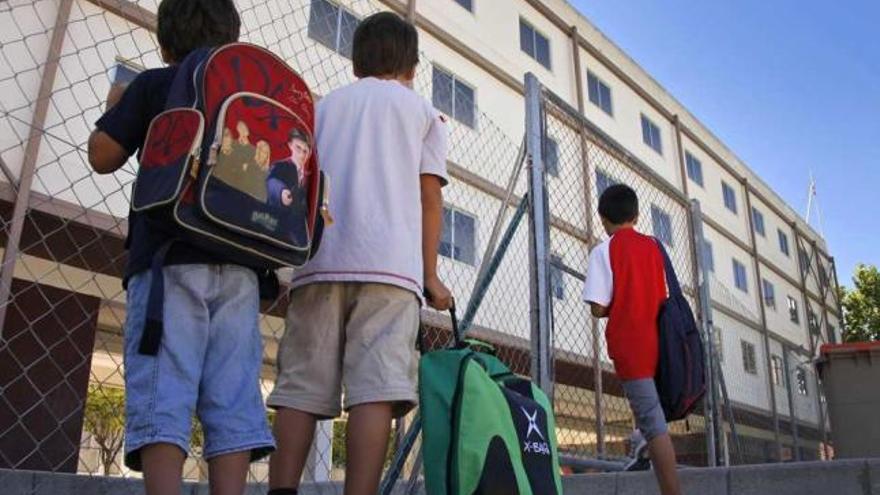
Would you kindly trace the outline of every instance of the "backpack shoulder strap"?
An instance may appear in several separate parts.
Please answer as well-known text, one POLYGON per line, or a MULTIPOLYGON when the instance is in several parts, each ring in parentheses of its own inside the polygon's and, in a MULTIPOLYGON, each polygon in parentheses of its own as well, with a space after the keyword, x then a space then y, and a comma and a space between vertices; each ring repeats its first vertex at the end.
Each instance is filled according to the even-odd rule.
POLYGON ((660 251, 663 258, 666 282, 670 297, 675 296, 682 296, 683 294, 679 281, 670 257, 663 244, 660 240, 655 237, 653 237, 660 251))

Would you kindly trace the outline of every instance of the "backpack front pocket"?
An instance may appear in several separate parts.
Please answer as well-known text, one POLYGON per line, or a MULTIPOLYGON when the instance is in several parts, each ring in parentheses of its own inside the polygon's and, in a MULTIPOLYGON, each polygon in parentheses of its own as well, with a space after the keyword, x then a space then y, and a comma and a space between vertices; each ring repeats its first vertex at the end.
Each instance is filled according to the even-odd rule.
POLYGON ((310 249, 307 175, 315 172, 308 169, 314 140, 303 120, 288 108, 275 100, 255 93, 242 92, 231 95, 222 106, 217 118, 214 142, 210 149, 207 167, 201 177, 199 205, 203 214, 213 222, 246 236, 268 242, 281 248, 300 251, 310 249))
POLYGON ((189 175, 198 168, 200 146, 204 129, 204 119, 200 111, 188 108, 180 108, 162 112, 154 118, 149 126, 132 195, 132 210, 139 212, 168 204, 178 198, 189 175))

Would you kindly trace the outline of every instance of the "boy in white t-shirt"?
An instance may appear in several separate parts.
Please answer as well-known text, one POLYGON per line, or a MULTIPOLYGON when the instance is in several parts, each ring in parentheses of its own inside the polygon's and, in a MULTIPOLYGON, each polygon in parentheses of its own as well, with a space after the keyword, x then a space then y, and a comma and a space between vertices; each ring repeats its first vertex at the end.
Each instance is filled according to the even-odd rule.
POLYGON ((331 195, 335 224, 325 231, 321 250, 311 262, 294 276, 285 334, 279 346, 277 383, 267 402, 276 409, 275 430, 278 447, 270 462, 270 495, 295 494, 309 452, 317 420, 337 417, 344 407, 348 414, 345 495, 376 493, 385 459, 392 418, 406 414, 417 402, 417 354, 415 344, 423 293, 431 306, 441 311, 450 308, 452 296, 436 274, 437 251, 442 231, 442 188, 446 183, 447 130, 443 119, 430 103, 411 89, 418 58, 417 29, 393 13, 383 12, 367 18, 358 25, 353 38, 353 67, 357 82, 327 94, 317 106, 316 143, 323 169, 332 179, 331 195), (344 386, 345 404, 339 404, 344 386))

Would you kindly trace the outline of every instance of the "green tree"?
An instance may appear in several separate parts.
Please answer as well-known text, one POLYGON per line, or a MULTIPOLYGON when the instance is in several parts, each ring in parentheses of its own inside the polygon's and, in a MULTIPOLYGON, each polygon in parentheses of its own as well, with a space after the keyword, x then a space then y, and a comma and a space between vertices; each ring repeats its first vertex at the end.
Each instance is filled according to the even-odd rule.
POLYGON ((124 418, 125 400, 124 391, 120 389, 98 385, 90 385, 84 412, 84 429, 92 435, 100 450, 100 458, 103 469, 105 475, 109 475, 119 453, 122 448, 124 439, 124 418))
POLYGON ((853 277, 853 289, 841 288, 841 300, 844 311, 844 320, 846 329, 844 335, 845 342, 870 341, 880 340, 880 272, 876 266, 870 265, 858 264, 853 277))

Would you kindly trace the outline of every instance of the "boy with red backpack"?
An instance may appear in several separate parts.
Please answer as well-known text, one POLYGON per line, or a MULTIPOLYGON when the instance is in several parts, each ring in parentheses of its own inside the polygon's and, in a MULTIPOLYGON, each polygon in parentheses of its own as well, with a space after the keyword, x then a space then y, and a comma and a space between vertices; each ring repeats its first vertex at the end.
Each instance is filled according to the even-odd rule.
POLYGON ((608 318, 606 333, 607 348, 632 410, 637 426, 647 442, 647 447, 663 495, 678 495, 680 491, 674 448, 668 432, 666 419, 654 379, 659 359, 658 317, 668 294, 664 266, 664 256, 656 239, 639 233, 634 229, 639 217, 638 197, 632 188, 619 184, 608 187, 601 195, 598 208, 603 226, 609 238, 595 247, 590 254, 582 299, 590 304, 593 317, 608 318))
MULTIPOLYGON (((211 494, 240 494, 244 491, 249 463, 270 453, 274 446, 258 381, 262 362, 262 341, 259 325, 259 293, 257 272, 182 241, 171 242, 171 236, 143 213, 132 211, 129 216, 128 259, 124 280, 127 290, 127 315, 124 330, 124 352, 126 399, 125 465, 144 474, 146 494, 180 494, 183 465, 189 448, 194 414, 200 419, 205 433, 204 456, 208 460, 211 494), (164 306, 161 317, 164 328, 155 353, 138 348, 145 333, 155 253, 166 248, 163 265, 157 267, 164 279, 164 306)), ((237 42, 241 22, 233 0, 162 0, 158 10, 158 38, 163 58, 170 66, 143 72, 121 93, 117 88, 108 95, 108 111, 99 119, 89 141, 89 161, 96 173, 105 174, 118 170, 135 152, 140 156, 147 131, 153 118, 165 109, 166 100, 179 65, 192 50, 237 42)))

